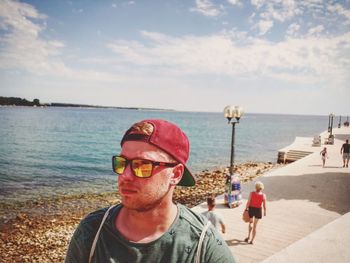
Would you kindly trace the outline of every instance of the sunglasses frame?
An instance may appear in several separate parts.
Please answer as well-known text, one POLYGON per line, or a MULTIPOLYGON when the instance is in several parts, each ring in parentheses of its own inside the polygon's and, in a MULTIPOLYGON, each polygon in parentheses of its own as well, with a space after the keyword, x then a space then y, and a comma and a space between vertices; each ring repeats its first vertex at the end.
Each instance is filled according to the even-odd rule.
POLYGON ((125 171, 125 170, 129 164, 130 164, 135 160, 145 161, 150 162, 152 166, 152 170, 151 171, 150 176, 142 177, 136 175, 136 173, 132 167, 132 166, 130 167, 132 172, 135 177, 140 178, 151 178, 149 177, 153 176, 153 171, 155 166, 172 167, 174 167, 180 163, 172 163, 155 161, 147 159, 139 158, 129 159, 124 156, 119 155, 115 155, 113 156, 112 157, 112 168, 113 172, 119 175, 122 175, 125 171), (117 157, 125 159, 125 166, 123 172, 123 173, 120 174, 116 172, 115 167, 115 160, 117 157))

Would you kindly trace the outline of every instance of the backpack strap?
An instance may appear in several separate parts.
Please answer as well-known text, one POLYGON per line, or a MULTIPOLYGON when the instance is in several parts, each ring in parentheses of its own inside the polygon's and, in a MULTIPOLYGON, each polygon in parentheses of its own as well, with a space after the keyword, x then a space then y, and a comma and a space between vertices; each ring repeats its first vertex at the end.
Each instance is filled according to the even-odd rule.
MULTIPOLYGON (((103 217, 98 230, 93 241, 92 246, 90 252, 89 259, 89 263, 91 263, 92 258, 94 254, 99 236, 104 223, 106 220, 109 214, 110 210, 116 206, 117 205, 112 205, 114 206, 109 207, 107 211, 105 213, 103 217)), ((196 263, 200 263, 200 258, 202 249, 202 245, 205 237, 205 235, 208 229, 211 224, 209 220, 206 225, 204 225, 200 238, 198 243, 197 250, 194 262, 196 263)))
POLYGON ((91 263, 92 257, 93 257, 97 242, 103 225, 107 218, 111 209, 115 207, 117 205, 113 205, 112 207, 111 205, 105 213, 103 217, 98 230, 93 241, 92 246, 90 252, 89 259, 89 263, 91 263))
POLYGON ((208 229, 211 224, 209 220, 206 225, 203 228, 198 244, 196 255, 194 262, 196 263, 200 263, 200 258, 202 249, 202 245, 204 240, 205 235, 208 229))

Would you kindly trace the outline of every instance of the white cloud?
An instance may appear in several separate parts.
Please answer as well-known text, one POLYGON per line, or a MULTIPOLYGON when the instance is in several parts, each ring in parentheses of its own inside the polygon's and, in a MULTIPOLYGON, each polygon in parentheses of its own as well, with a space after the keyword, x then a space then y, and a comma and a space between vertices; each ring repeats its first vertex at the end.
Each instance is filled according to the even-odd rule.
POLYGON ((327 3, 326 1, 322 0, 309 0, 305 1, 301 1, 300 4, 301 5, 308 8, 309 9, 320 10, 324 8, 323 6, 327 3))
POLYGON ((24 32, 28 32, 28 34, 36 35, 42 30, 42 26, 38 25, 32 23, 29 19, 41 19, 41 20, 46 18, 46 16, 38 13, 36 9, 31 6, 27 4, 8 0, 5 0, 0 3, 1 8, 0 9, 0 18, 1 16, 0 25, 2 29, 8 30, 12 29, 24 32))
POLYGON ((269 20, 261 20, 257 25, 258 30, 259 28, 259 35, 265 35, 273 26, 273 21, 269 20))
POLYGON ((238 6, 242 5, 242 4, 241 0, 227 0, 227 2, 233 5, 240 5, 238 6))
POLYGON ((289 0, 268 0, 270 1, 262 0, 251 0, 251 5, 257 9, 250 18, 251 23, 253 23, 252 29, 258 29, 258 35, 264 35, 268 32, 272 30, 272 28, 277 21, 281 23, 293 19, 294 17, 302 14, 303 10, 299 1, 289 0))
POLYGON ((276 20, 282 22, 292 18, 298 15, 302 14, 302 10, 301 10, 299 2, 292 0, 284 0, 282 1, 276 0, 272 1, 267 1, 264 5, 264 10, 260 15, 262 18, 267 19, 271 19, 276 20))
POLYGON ((295 36, 298 34, 309 34, 313 35, 322 33, 331 34, 335 36, 339 33, 348 31, 347 25, 350 25, 350 10, 349 10, 340 4, 332 4, 332 1, 314 0, 301 1, 293 0, 252 0, 251 3, 255 10, 253 10, 253 14, 250 18, 250 22, 254 25, 251 28, 255 30, 259 28, 259 34, 264 35, 267 31, 280 34, 277 30, 280 28, 273 30, 272 26, 280 25, 284 27, 287 22, 291 23, 286 32, 286 36, 295 36), (273 21, 272 25, 268 21, 273 21))
POLYGON ((104 72, 81 70, 77 70, 67 67, 61 58, 62 50, 66 45, 61 41, 45 39, 39 36, 45 29, 45 23, 46 15, 40 13, 33 7, 27 4, 14 1, 5 1, 0 1, 0 26, 5 32, 0 39, 1 48, 0 49, 0 69, 5 69, 9 71, 20 71, 29 72, 35 75, 40 76, 48 75, 68 78, 72 80, 93 81, 119 81, 119 77, 109 73, 104 72))
POLYGON ((53 41, 41 39, 39 35, 45 28, 45 23, 35 23, 30 19, 36 19, 36 21, 42 22, 46 19, 45 15, 41 14, 33 7, 27 4, 13 1, 1 1, 0 6, 0 25, 4 30, 5 32, 0 40, 3 47, 0 51, 0 66, 1 68, 25 70, 39 75, 48 73, 67 72, 68 70, 61 61, 55 60, 55 56, 60 54, 60 49, 65 46, 61 41, 53 41))
POLYGON ((161 75, 174 74, 184 75, 203 74, 211 74, 225 76, 245 77, 249 75, 270 77, 305 83, 318 83, 336 80, 340 82, 347 80, 350 67, 350 61, 341 54, 348 52, 350 44, 350 33, 345 35, 330 39, 325 37, 313 37, 289 38, 283 41, 275 43, 255 38, 238 39, 239 34, 233 34, 225 33, 203 37, 187 36, 177 38, 153 32, 142 32, 145 39, 149 41, 147 46, 137 42, 129 42, 121 39, 108 45, 116 54, 118 59, 122 58, 124 63, 129 63, 137 71, 146 69, 150 72, 154 71, 161 75))
POLYGON ((293 24, 290 24, 286 32, 287 36, 297 36, 299 32, 300 28, 300 25, 296 23, 291 23, 293 24))
POLYGON ((211 0, 196 0, 196 6, 195 8, 191 8, 191 11, 197 12, 210 17, 215 17, 220 15, 222 11, 222 7, 219 7, 212 3, 211 0))
POLYGON ((308 35, 312 36, 313 35, 317 35, 323 32, 324 30, 324 26, 322 25, 318 25, 318 26, 311 28, 308 30, 308 35))
POLYGON ((258 9, 260 9, 266 2, 266 0, 251 0, 251 4, 257 8, 258 9))
POLYGON ((347 21, 347 25, 348 24, 350 23, 350 10, 345 9, 341 4, 336 4, 334 5, 330 5, 328 6, 328 10, 334 13, 340 14, 341 15, 345 17, 347 21))

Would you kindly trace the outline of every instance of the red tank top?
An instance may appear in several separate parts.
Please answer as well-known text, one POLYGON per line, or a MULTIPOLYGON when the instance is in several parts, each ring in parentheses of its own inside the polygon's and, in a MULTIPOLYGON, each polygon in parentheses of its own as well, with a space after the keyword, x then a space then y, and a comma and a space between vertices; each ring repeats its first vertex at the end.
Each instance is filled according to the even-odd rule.
POLYGON ((264 200, 264 194, 259 194, 255 192, 251 192, 251 198, 249 206, 251 207, 260 208, 262 207, 262 204, 264 200))

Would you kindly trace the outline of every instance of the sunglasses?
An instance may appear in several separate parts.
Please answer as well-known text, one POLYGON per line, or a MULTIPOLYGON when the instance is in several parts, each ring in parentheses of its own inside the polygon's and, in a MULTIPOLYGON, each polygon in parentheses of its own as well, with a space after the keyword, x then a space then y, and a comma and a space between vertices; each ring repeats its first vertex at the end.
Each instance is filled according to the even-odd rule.
POLYGON ((128 159, 122 156, 113 156, 112 159, 112 167, 114 172, 119 175, 122 175, 124 172, 129 163, 131 164, 131 169, 134 175, 135 176, 141 178, 147 178, 152 176, 154 167, 156 166, 173 167, 177 165, 179 163, 173 163, 159 162, 143 159, 128 159))

